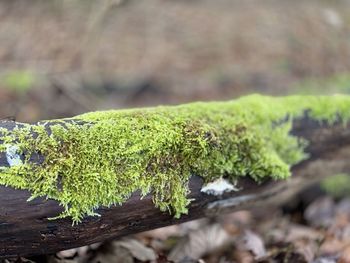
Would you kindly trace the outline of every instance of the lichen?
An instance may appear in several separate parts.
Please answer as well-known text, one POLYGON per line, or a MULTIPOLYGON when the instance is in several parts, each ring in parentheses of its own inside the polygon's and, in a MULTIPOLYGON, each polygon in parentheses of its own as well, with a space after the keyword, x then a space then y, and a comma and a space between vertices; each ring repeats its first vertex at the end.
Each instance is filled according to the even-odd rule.
POLYGON ((236 187, 234 184, 232 184, 225 179, 221 177, 213 181, 208 183, 201 188, 201 192, 211 195, 219 196, 225 193, 225 192, 238 191, 241 189, 237 188, 236 187))
POLYGON ((306 145, 305 141, 290 134, 292 119, 302 117, 305 113, 317 120, 324 120, 330 123, 339 120, 346 123, 350 116, 350 97, 340 95, 319 97, 311 96, 270 97, 257 95, 251 95, 237 100, 225 102, 195 103, 177 106, 115 111, 106 111, 89 113, 67 119, 41 122, 35 125, 21 124, 12 131, 1 130, 1 151, 6 152, 6 145, 14 145, 22 156, 22 164, 3 168, 0 172, 0 184, 20 189, 29 189, 33 198, 42 196, 59 201, 64 210, 57 218, 71 217, 74 222, 79 222, 84 216, 97 215, 96 208, 123 204, 134 192, 140 190, 142 196, 152 194, 154 205, 164 211, 168 211, 177 217, 187 212, 187 207, 190 201, 187 196, 189 192, 188 182, 191 175, 200 175, 207 183, 223 177, 234 183, 240 176, 248 176, 259 182, 268 179, 287 179, 290 175, 290 167, 308 157, 304 151, 306 145))

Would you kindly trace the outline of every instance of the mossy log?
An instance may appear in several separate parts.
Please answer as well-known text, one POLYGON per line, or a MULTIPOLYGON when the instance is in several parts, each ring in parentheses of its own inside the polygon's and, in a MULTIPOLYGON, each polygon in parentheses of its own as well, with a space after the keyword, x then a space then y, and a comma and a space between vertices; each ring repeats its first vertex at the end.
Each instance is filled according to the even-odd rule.
MULTIPOLYGON (((180 141, 176 141, 174 148, 169 148, 158 156, 175 156, 176 166, 173 159, 154 158, 146 146, 155 142, 147 142, 142 150, 137 149, 137 155, 147 156, 147 163, 141 168, 148 171, 136 179, 146 184, 149 176, 169 180, 160 184, 166 189, 171 183, 170 198, 154 184, 144 187, 136 184, 130 195, 126 194, 121 202, 116 202, 113 196, 108 199, 110 192, 101 192, 102 197, 94 196, 78 183, 85 180, 90 184, 89 171, 93 171, 94 181, 99 162, 89 159, 89 163, 79 164, 74 154, 81 158, 87 157, 70 149, 85 140, 80 133, 90 133, 89 129, 96 125, 101 136, 94 134, 100 141, 87 149, 96 151, 95 156, 101 163, 100 169, 104 171, 115 167, 109 161, 117 162, 123 169, 131 163, 123 163, 114 155, 108 154, 99 158, 98 151, 107 149, 102 144, 107 140, 106 147, 115 147, 114 141, 123 142, 115 137, 111 142, 102 126, 111 124, 105 121, 95 124, 102 119, 95 114, 83 115, 70 119, 49 121, 31 125, 7 121, 0 122, 2 136, 0 162, 2 169, 0 175, 0 224, 0 257, 24 256, 48 253, 89 244, 199 218, 252 207, 279 204, 307 185, 331 175, 350 172, 350 128, 347 122, 350 111, 350 101, 348 97, 337 99, 310 98, 306 101, 298 97, 287 102, 298 103, 297 107, 288 105, 285 99, 272 103, 269 97, 253 97, 262 105, 269 103, 272 110, 262 111, 251 98, 239 103, 240 107, 255 105, 254 111, 239 115, 235 104, 223 109, 224 104, 183 106, 185 110, 202 109, 200 113, 183 114, 183 108, 157 108, 147 111, 146 115, 139 112, 123 111, 117 114, 117 123, 113 122, 111 133, 117 132, 113 127, 128 118, 134 124, 135 117, 138 122, 146 116, 147 126, 134 126, 124 132, 145 131, 155 120, 159 129, 156 133, 163 134, 161 128, 166 129, 169 121, 173 130, 181 123, 181 128, 174 137, 181 133, 180 141), (203 185, 222 177, 229 178, 239 190, 213 195, 203 192, 203 185), (76 212, 75 207, 80 197, 89 198, 82 192, 69 195, 64 190, 73 188, 87 192, 96 203, 89 209, 76 212), (238 171, 230 166, 235 158, 240 158, 241 162, 246 162, 248 168, 237 170, 246 174, 230 176, 228 172, 238 171), (222 157, 230 155, 220 144, 240 146, 239 151, 224 163, 222 157), (243 132, 250 129, 245 117, 259 122, 258 128, 264 132, 252 134, 243 132), (261 159, 267 158, 263 164, 248 152, 261 153, 261 159), (76 186, 65 186, 71 177, 79 181, 76 186), (175 112, 173 116, 181 115, 181 121, 167 118, 169 112, 175 112), (273 151, 273 162, 269 162, 270 152, 266 155, 266 149, 273 151), (172 181, 183 174, 186 181, 172 181), (323 106, 328 106, 324 114, 318 114, 323 106), (285 164, 293 175, 273 173, 286 173, 285 164), (47 187, 53 177, 54 188, 47 187), (181 143, 182 139, 190 140, 191 144, 181 143), (231 109, 235 120, 229 120, 231 109), (216 117, 206 117, 214 111, 216 117), (206 170, 210 172, 204 176, 200 172, 206 170), (107 207, 103 201, 112 200, 107 207), (209 165, 212 157, 215 168, 209 165), (77 166, 80 173, 72 173, 77 166), (225 114, 224 122, 218 117, 225 114), (180 184, 185 190, 177 190, 180 184), (285 154, 293 148, 293 153, 285 154), (162 117, 155 116, 159 111, 162 117), (172 168, 179 169, 176 174, 172 168), (175 217, 180 210, 181 216, 175 217), (232 131, 238 132, 231 136, 232 131), (205 158, 205 164, 200 163, 205 158), (65 195, 66 200, 59 195, 65 195), (177 200, 172 200, 174 194, 177 200), (319 105, 312 105, 321 101, 319 105)), ((115 180, 118 175, 105 174, 115 180)), ((105 186, 99 177, 96 181, 105 186)), ((133 152, 127 158, 134 158, 133 152)), ((113 188, 117 197, 119 192, 113 188)), ((136 171, 123 170, 127 173, 136 171)), ((81 205, 91 204, 87 201, 81 205)))

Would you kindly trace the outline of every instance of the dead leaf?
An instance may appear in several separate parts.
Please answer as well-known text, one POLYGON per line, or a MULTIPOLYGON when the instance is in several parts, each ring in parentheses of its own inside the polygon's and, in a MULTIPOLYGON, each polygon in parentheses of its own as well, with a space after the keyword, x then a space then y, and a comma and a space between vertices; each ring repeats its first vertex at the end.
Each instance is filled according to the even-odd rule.
POLYGON ((305 259, 304 254, 300 254, 292 243, 278 243, 273 246, 269 248, 269 256, 264 258, 264 260, 259 262, 269 263, 271 262, 275 263, 273 262, 299 263, 305 263, 310 262, 305 259))
POLYGON ((307 262, 311 262, 315 257, 318 250, 318 247, 317 242, 314 241, 310 239, 300 239, 296 241, 294 241, 294 243, 295 251, 300 254, 305 258, 307 262))
POLYGON ((62 251, 61 251, 56 254, 58 258, 62 259, 67 258, 73 258, 73 257, 86 255, 87 251, 89 250, 89 246, 82 246, 84 247, 75 248, 62 251))
POLYGON ((343 214, 348 216, 349 218, 350 216, 350 198, 345 198, 343 199, 337 204, 336 209, 336 213, 339 214, 343 214))
POLYGON ((236 235, 240 233, 241 229, 246 227, 250 224, 251 224, 253 219, 250 211, 239 211, 237 212, 236 212, 221 216, 218 219, 219 221, 226 231, 232 235, 236 235))
POLYGON ((349 243, 350 241, 350 222, 349 224, 345 226, 345 227, 341 229, 341 234, 340 232, 339 238, 345 242, 349 243))
POLYGON ((185 237, 180 240, 170 253, 168 259, 174 261, 179 262, 187 258, 196 260, 200 259, 204 255, 223 247, 227 245, 232 241, 232 237, 218 224, 211 224, 203 227, 197 230, 191 231, 185 237))
POLYGON ((152 238, 161 240, 165 240, 170 237, 173 236, 177 236, 182 233, 179 225, 171 225, 173 226, 164 227, 148 231, 138 234, 136 236, 142 239, 145 238, 152 238))
POLYGON ((95 243, 90 245, 66 250, 56 253, 56 256, 51 259, 54 262, 76 262, 83 263, 89 260, 87 259, 90 255, 91 250, 95 250, 102 244, 100 243, 95 243))
POLYGON ((284 241, 287 242, 293 242, 301 239, 305 239, 317 241, 322 240, 324 237, 323 233, 314 229, 310 227, 300 225, 291 223, 288 227, 287 234, 284 241))
POLYGON ((241 236, 235 241, 236 247, 237 245, 238 250, 249 251, 253 254, 255 259, 263 258, 266 254, 266 250, 262 238, 258 235, 250 230, 245 230, 241 236))
POLYGON ((249 251, 238 250, 234 250, 233 256, 233 260, 234 258, 235 262, 246 263, 251 263, 255 262, 254 257, 249 251))
POLYGON ((119 246, 113 246, 110 243, 107 247, 103 247, 103 249, 100 249, 93 259, 89 262, 94 263, 109 263, 113 262, 114 263, 133 263, 134 259, 130 252, 126 248, 119 246))
POLYGON ((318 258, 311 262, 314 263, 337 263, 337 257, 320 257, 318 258))
POLYGON ((335 203, 331 197, 325 196, 327 197, 322 197, 318 199, 317 199, 309 205, 305 211, 304 216, 308 223, 314 226, 321 227, 326 227, 331 225, 335 215, 336 209, 335 203))
POLYGON ((343 250, 341 254, 340 258, 338 262, 341 263, 350 263, 350 245, 347 245, 343 250))
POLYGON ((328 236, 321 245, 319 251, 320 249, 319 253, 322 255, 334 255, 342 251, 342 250, 346 245, 346 243, 342 242, 342 241, 331 236, 328 236))
POLYGON ((135 259, 142 262, 146 261, 150 261, 152 262, 156 260, 157 256, 154 251, 150 248, 146 247, 143 243, 135 239, 129 238, 126 238, 108 243, 107 243, 96 251, 95 257, 89 262, 94 263, 107 263, 111 262, 116 263, 132 263, 135 259))
POLYGON ((171 237, 183 236, 184 235, 190 231, 198 229, 202 227, 208 223, 206 219, 197 219, 199 220, 195 220, 177 225, 174 225, 160 228, 144 232, 136 235, 138 237, 142 239, 147 238, 153 238, 163 240, 165 240, 171 237))
POLYGON ((142 243, 139 241, 135 239, 121 239, 123 240, 113 242, 113 246, 116 247, 120 246, 126 249, 130 252, 133 257, 141 261, 153 261, 157 259, 157 256, 153 249, 147 247, 142 243))

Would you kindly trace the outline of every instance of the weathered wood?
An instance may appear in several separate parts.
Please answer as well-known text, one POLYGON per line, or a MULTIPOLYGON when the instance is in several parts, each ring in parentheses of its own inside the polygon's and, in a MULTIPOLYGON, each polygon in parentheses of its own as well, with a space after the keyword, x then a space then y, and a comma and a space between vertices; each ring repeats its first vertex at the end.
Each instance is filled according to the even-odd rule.
MULTIPOLYGON (((293 174, 291 179, 284 181, 268 181, 261 184, 257 184, 248 178, 243 178, 237 183, 243 190, 236 192, 228 193, 218 197, 210 196, 200 192, 203 181, 197 176, 192 177, 190 183, 191 192, 190 197, 194 199, 190 206, 188 215, 175 219, 167 213, 160 212, 152 203, 150 195, 140 201, 140 194, 136 193, 122 206, 117 206, 106 209, 102 208, 97 211, 102 217, 89 217, 84 219, 82 223, 73 226, 70 219, 50 220, 46 218, 55 216, 62 211, 57 202, 52 200, 38 199, 29 202, 25 201, 31 196, 29 192, 1 186, 0 191, 0 258, 22 255, 31 255, 56 252, 57 251, 89 244, 134 233, 183 222, 210 215, 244 209, 257 205, 264 206, 281 202, 307 185, 326 176, 341 172, 350 172, 350 129, 341 124, 329 126, 324 123, 319 123, 305 117, 301 120, 294 121, 292 133, 308 140, 310 144, 307 148, 310 158, 292 168, 293 174)), ((11 130, 15 126, 14 122, 2 121, 0 126, 11 130)), ((6 155, 0 154, 0 165, 6 164, 6 155)))

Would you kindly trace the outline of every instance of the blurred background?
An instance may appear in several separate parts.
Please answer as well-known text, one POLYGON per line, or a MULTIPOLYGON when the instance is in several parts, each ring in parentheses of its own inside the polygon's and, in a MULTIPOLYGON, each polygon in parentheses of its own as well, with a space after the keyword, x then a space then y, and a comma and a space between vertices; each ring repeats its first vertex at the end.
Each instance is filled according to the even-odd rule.
POLYGON ((92 110, 181 103, 199 100, 225 100, 253 92, 278 95, 297 93, 350 93, 350 1, 342 0, 327 1, 233 0, 93 0, 5 0, 0 2, 0 117, 15 117, 19 121, 33 122, 42 119, 66 117, 92 110))
MULTIPOLYGON (((73 116, 87 111, 182 103, 194 101, 227 100, 251 93, 260 93, 273 95, 350 93, 350 0, 340 0, 178 0, 0 0, 0 118, 14 118, 18 121, 27 122, 73 116)), ((321 263, 350 262, 350 222, 349 175, 337 175, 338 180, 346 189, 342 191, 334 181, 324 182, 323 189, 318 186, 303 193, 286 207, 264 211, 243 211, 213 219, 206 219, 160 229, 118 240, 60 252, 55 255, 41 256, 28 261, 24 259, 5 260, 0 262, 100 263, 115 262, 174 262, 224 262, 308 262, 321 263), (181 261, 191 257, 193 261, 181 261)))

